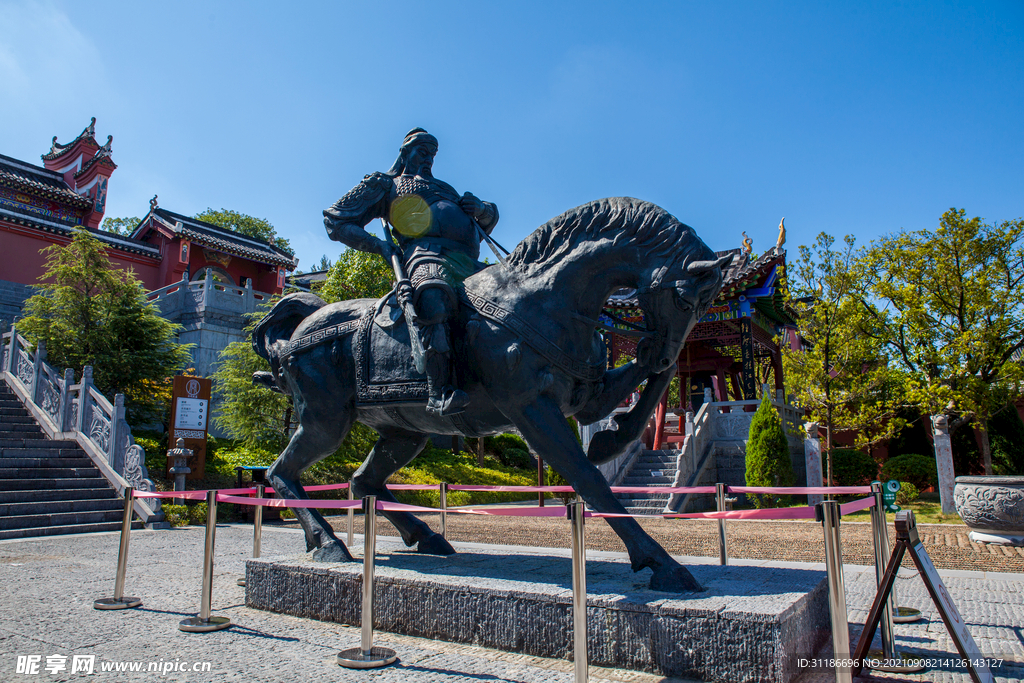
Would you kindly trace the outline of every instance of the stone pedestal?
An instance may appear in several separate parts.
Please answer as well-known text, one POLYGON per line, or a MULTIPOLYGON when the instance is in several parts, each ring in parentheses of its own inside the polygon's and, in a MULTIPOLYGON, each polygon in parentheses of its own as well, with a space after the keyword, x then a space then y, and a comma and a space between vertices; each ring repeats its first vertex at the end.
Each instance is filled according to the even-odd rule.
MULTIPOLYGON (((677 595, 647 589, 650 572, 633 573, 625 559, 610 559, 611 553, 591 553, 587 564, 589 651, 591 664, 653 672, 661 675, 748 683, 754 681, 788 682, 800 674, 796 661, 816 651, 829 637, 826 577, 822 571, 735 566, 689 566, 690 571, 708 589, 699 594, 677 595)), ((390 632, 470 644, 537 656, 570 658, 572 649, 571 592, 571 559, 555 550, 536 553, 472 550, 448 557, 424 556, 380 543, 376 567, 375 628, 390 632)), ((246 606, 304 617, 355 625, 360 623, 361 563, 319 564, 302 557, 287 559, 268 558, 247 560, 246 606)))

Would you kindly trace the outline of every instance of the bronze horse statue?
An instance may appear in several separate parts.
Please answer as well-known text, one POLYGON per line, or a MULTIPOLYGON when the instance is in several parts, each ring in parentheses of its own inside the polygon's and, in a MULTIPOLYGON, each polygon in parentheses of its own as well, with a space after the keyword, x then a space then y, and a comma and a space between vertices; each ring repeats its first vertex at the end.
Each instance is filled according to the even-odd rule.
MULTIPOLYGON (((351 480, 353 495, 395 501, 385 486, 389 476, 419 455, 431 433, 478 437, 518 430, 533 451, 566 478, 595 512, 626 513, 596 466, 620 455, 641 434, 674 373, 676 359, 689 332, 714 300, 722 285, 722 263, 690 228, 656 205, 631 198, 608 198, 577 207, 548 222, 522 241, 506 261, 486 268, 465 279, 459 316, 452 323, 458 383, 471 399, 465 413, 445 417, 426 412, 425 399, 418 404, 359 401, 357 387, 366 357, 391 368, 408 366, 409 351, 371 342, 362 352, 358 329, 381 317, 384 301, 353 300, 327 304, 310 293, 284 297, 253 331, 253 348, 271 363, 273 384, 292 398, 300 426, 266 475, 276 492, 292 498, 307 498, 298 478, 306 468, 338 449, 356 419, 380 433, 379 440, 351 480), (648 325, 634 362, 609 370, 597 319, 610 293, 625 287, 635 288, 648 325), (597 433, 585 454, 565 416, 574 416, 584 425, 605 417, 646 379, 646 388, 631 411, 616 418, 619 429, 597 433)), ((629 516, 606 519, 628 549, 633 570, 652 568, 651 589, 676 592, 702 590, 698 582, 629 516)), ((349 561, 353 559, 321 514, 312 509, 294 509, 316 560, 349 561)), ((452 554, 453 546, 412 514, 384 511, 407 544, 426 554, 452 554)))

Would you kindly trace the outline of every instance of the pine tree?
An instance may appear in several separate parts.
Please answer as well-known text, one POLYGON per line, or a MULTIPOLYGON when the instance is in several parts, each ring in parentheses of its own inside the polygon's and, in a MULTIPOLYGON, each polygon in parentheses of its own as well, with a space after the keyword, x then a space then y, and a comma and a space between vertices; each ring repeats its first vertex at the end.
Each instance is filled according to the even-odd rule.
POLYGON ((180 327, 161 317, 158 310, 147 301, 144 288, 131 272, 117 269, 109 260, 104 245, 87 231, 79 229, 68 246, 53 245, 44 250, 47 255, 46 271, 40 278, 39 292, 25 303, 26 317, 17 323, 18 330, 32 343, 45 342, 48 362, 58 369, 70 367, 80 374, 84 366, 91 365, 96 388, 112 400, 115 393, 125 394, 130 421, 137 424, 160 418, 170 401, 170 377, 190 363, 189 346, 173 341, 180 327))
MULTIPOLYGON (((778 413, 766 392, 751 422, 746 450, 746 486, 770 487, 793 486, 794 476, 790 459, 788 441, 778 413)), ((757 508, 774 507, 785 499, 774 495, 747 494, 757 508)))

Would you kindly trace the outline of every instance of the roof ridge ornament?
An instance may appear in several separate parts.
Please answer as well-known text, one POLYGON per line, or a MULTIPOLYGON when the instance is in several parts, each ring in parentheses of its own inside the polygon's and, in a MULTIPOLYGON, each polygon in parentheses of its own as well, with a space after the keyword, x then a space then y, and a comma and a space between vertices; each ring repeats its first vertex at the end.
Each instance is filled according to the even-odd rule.
POLYGON ((779 233, 776 245, 776 250, 781 251, 784 244, 786 240, 786 230, 784 224, 784 217, 780 220, 779 229, 779 233))
POLYGON ((158 207, 158 203, 157 202, 158 195, 154 193, 154 197, 150 200, 150 212, 154 212, 158 207))
POLYGON ((745 231, 741 232, 744 238, 742 244, 742 249, 743 253, 749 257, 752 253, 752 241, 747 235, 745 231))

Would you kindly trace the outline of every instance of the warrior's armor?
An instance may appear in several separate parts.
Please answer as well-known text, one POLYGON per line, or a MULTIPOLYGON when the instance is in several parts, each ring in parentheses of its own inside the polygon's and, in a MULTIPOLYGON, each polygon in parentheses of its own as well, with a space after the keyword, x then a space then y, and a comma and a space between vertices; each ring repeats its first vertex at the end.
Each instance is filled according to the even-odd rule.
POLYGON ((406 159, 411 153, 429 154, 431 161, 437 146, 436 139, 421 129, 414 129, 406 137, 394 167, 387 173, 372 173, 331 207, 324 211, 326 228, 330 237, 355 249, 381 254, 387 261, 390 248, 363 228, 375 219, 384 218, 392 225, 413 291, 412 296, 420 338, 424 351, 429 397, 428 410, 440 414, 453 414, 462 411, 469 400, 463 392, 451 386, 449 318, 457 312, 458 298, 455 289, 464 278, 483 267, 478 261, 481 238, 495 227, 499 212, 494 204, 480 201, 471 195, 461 196, 449 185, 431 176, 427 162, 425 173, 406 173, 406 159))

